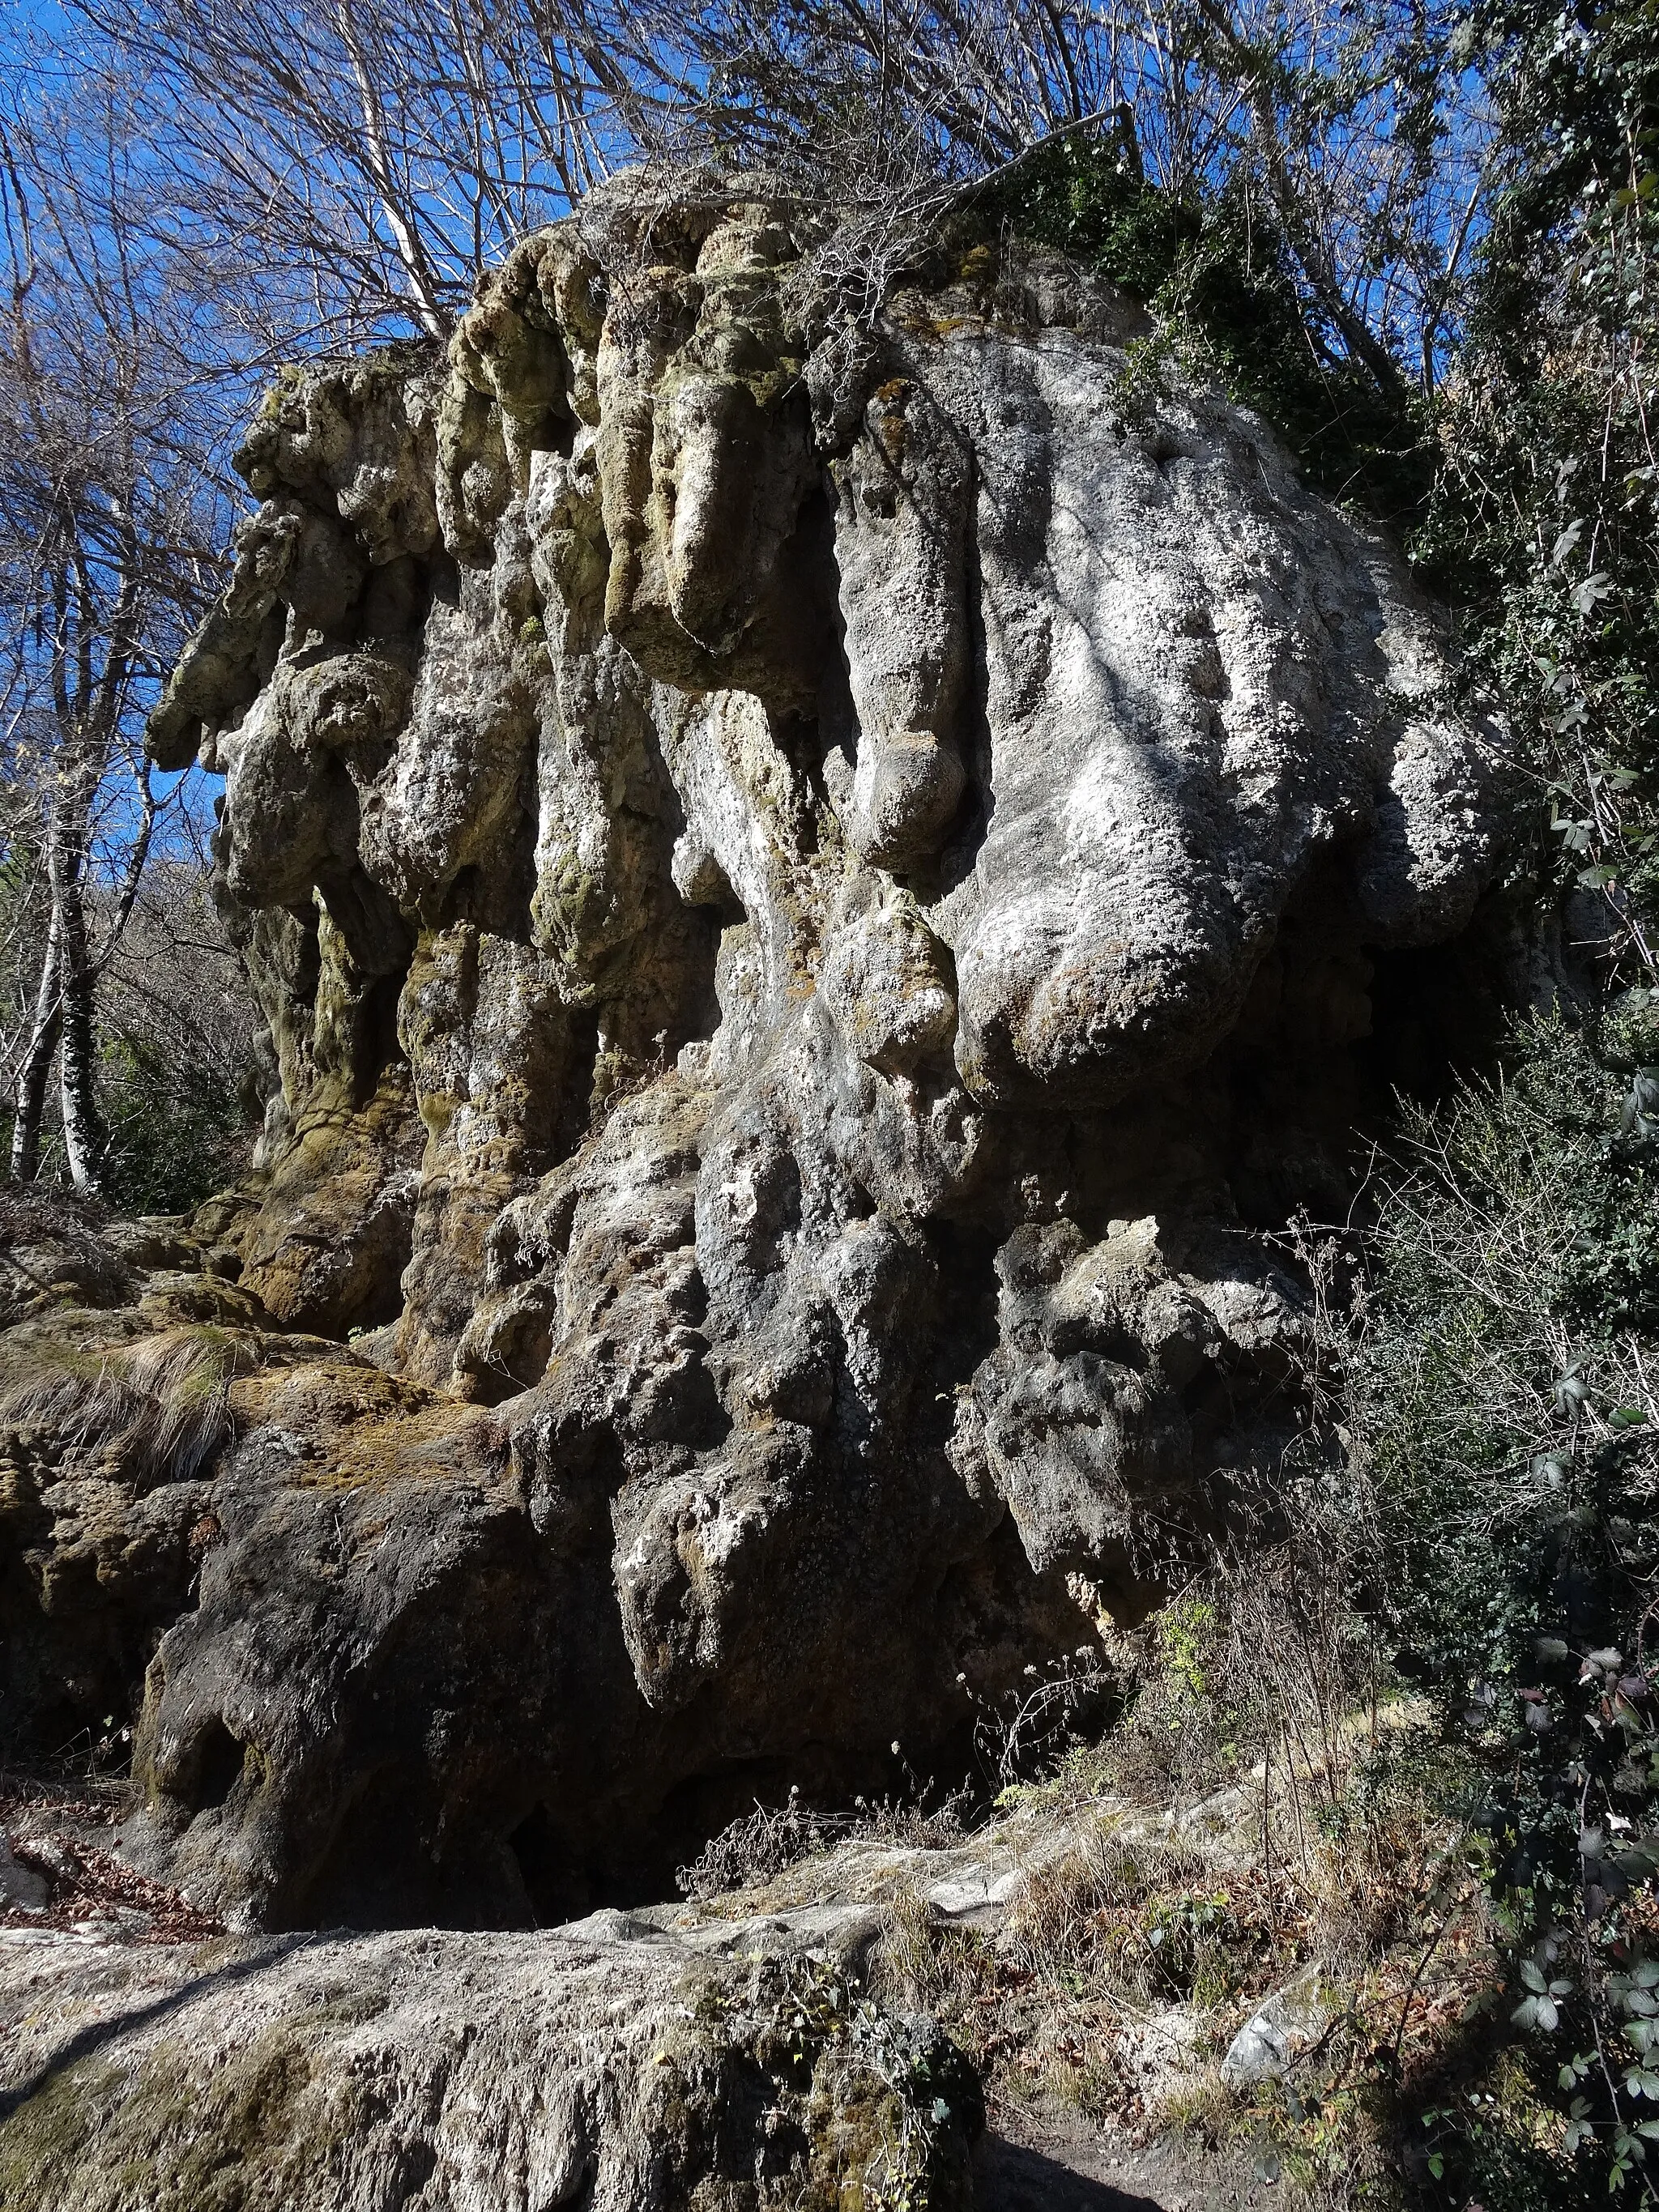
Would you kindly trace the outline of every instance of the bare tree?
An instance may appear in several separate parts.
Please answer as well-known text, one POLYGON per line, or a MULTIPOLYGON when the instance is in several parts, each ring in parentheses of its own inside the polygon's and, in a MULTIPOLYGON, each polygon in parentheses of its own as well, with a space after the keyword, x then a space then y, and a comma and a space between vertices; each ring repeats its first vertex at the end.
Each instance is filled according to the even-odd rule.
MULTIPOLYGON (((1494 181, 1495 121, 1478 79, 1458 62, 1461 12, 1445 0, 1381 0, 1360 10, 1344 0, 799 0, 684 10, 672 0, 636 0, 608 27, 625 83, 611 110, 635 144, 659 162, 711 160, 731 169, 762 166, 836 210, 848 245, 860 229, 887 244, 890 265, 951 207, 1061 137, 1108 132, 1139 180, 1171 198, 1212 204, 1232 194, 1263 241, 1287 255, 1316 356, 1356 366, 1389 405, 1404 405, 1409 362, 1430 386, 1461 264, 1483 228, 1494 181)), ((528 0, 562 21, 565 0, 528 0)))
POLYGON ((177 1212, 228 1182, 246 1164, 265 1097, 276 1080, 275 1056, 236 951, 215 905, 206 869, 187 848, 153 854, 139 881, 130 921, 117 938, 98 994, 101 1088, 110 1125, 106 1189, 113 1201, 146 1212, 177 1212))
POLYGON ((200 302, 181 290, 152 224, 130 85, 82 80, 72 113, 17 84, 0 129, 0 664, 11 718, 7 815, 14 950, 25 1002, 5 1054, 13 1080, 12 1173, 27 1180, 37 1172, 49 1081, 57 1065, 63 1145, 76 1187, 97 1189, 106 1141, 96 1083, 96 985, 129 919, 161 814, 181 803, 179 791, 159 795, 142 750, 142 714, 216 570, 213 552, 224 527, 211 427, 216 371, 203 361, 200 302))
POLYGON ((521 0, 295 0, 279 22, 252 0, 70 0, 82 19, 155 84, 170 118, 155 147, 180 239, 204 264, 213 258, 233 275, 255 263, 274 284, 263 301, 240 281, 230 284, 255 353, 302 336, 313 344, 356 343, 400 322, 441 337, 465 307, 477 272, 536 224, 562 212, 632 145, 618 109, 629 95, 617 25, 573 0, 544 9, 521 0))
POLYGON ((70 0, 73 9, 164 96, 170 122, 156 149, 181 241, 231 276, 252 258, 268 273, 262 295, 230 283, 252 356, 298 333, 337 344, 399 325, 445 334, 483 266, 619 163, 766 169, 881 238, 923 233, 959 192, 1018 163, 1048 139, 1109 124, 1152 185, 1171 194, 1243 190, 1288 247, 1316 340, 1358 364, 1391 399, 1401 396, 1401 360, 1431 361, 1457 260, 1479 230, 1487 129, 1454 58, 1451 0, 1387 0, 1359 11, 1338 0, 742 0, 690 9, 668 0, 300 0, 280 27, 250 0, 70 0))
POLYGON ((1200 70, 1235 95, 1229 130, 1233 160, 1245 166, 1292 258, 1311 313, 1389 398, 1403 400, 1408 362, 1433 389, 1437 348, 1464 255, 1483 226, 1494 179, 1497 117, 1479 82, 1455 64, 1462 12, 1437 5, 1353 9, 1340 0, 1197 0, 1193 51, 1200 70))

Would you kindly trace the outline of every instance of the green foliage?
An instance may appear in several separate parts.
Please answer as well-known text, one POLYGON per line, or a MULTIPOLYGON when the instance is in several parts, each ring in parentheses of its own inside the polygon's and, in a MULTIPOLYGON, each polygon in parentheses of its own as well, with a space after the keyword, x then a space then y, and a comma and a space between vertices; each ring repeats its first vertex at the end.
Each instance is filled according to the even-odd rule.
POLYGON ((1151 301, 1166 283, 1183 252, 1197 243, 1204 226, 1204 209, 1196 193, 1176 198, 1146 184, 1135 155, 1120 131, 1109 129, 1092 135, 1078 132, 1048 144, 986 197, 983 204, 998 220, 1006 220, 1031 240, 1066 253, 1140 301, 1151 301))
MULTIPOLYGON (((1405 1571, 1411 1630, 1436 1674, 1528 1671, 1540 1606, 1558 1589, 1592 1630, 1612 1600, 1605 1522, 1649 1467, 1646 1424, 1624 1421, 1626 1401, 1642 1397, 1638 1342, 1659 1333, 1659 1147, 1620 1128, 1624 1083, 1597 1060, 1586 1036, 1554 1017, 1527 1024, 1516 1036, 1511 1066, 1497 1081, 1462 1085, 1438 1113, 1407 1109, 1400 1175, 1385 1188, 1376 1237, 1382 1304, 1357 1376, 1387 1541, 1405 1571)), ((1640 1495, 1624 1503, 1646 1515, 1640 1495)))
POLYGON ((986 198, 988 210, 1035 242, 1064 252, 1150 308, 1181 336, 1195 367, 1220 382, 1231 398, 1263 413, 1285 439, 1315 483, 1402 527, 1415 521, 1429 490, 1431 460, 1421 423, 1401 395, 1387 394, 1325 334, 1297 286, 1290 252, 1271 215, 1240 170, 1213 191, 1190 185, 1179 196, 1149 185, 1121 133, 1113 129, 1091 137, 1079 132, 1050 144, 986 198))
POLYGON ((1466 302, 1464 338, 1438 414, 1441 468, 1414 550, 1463 608, 1478 665, 1511 715, 1550 806, 1550 878, 1600 896, 1613 951, 1650 981, 1659 979, 1659 486, 1653 437, 1652 362, 1659 299, 1659 15, 1654 0, 1607 0, 1574 11, 1515 3, 1487 8, 1476 21, 1475 46, 1505 96, 1504 129, 1496 153, 1500 188, 1466 302))
POLYGON ((1188 1590, 1166 1606, 1158 1617, 1158 1636, 1169 1670, 1191 1700, 1201 1700, 1209 1694, 1211 1686, 1207 1678, 1218 1658, 1218 1624, 1214 1601, 1188 1590))
POLYGON ((246 1104, 211 1065, 167 1064, 154 1043, 117 1035, 105 1041, 100 1067, 100 1096, 111 1137, 106 1158, 106 1194, 116 1208, 136 1214, 185 1212, 234 1176, 247 1149, 246 1104))
POLYGON ((1425 2170, 1435 2188, 1430 2202, 1459 2208, 1479 2203, 1491 2212, 1574 2212, 1607 2202, 1606 2183, 1576 2164, 1544 2087, 1524 2052, 1510 2049, 1474 2083, 1421 2114, 1425 2170))
POLYGON ((1471 1817, 1510 1952, 1508 2024, 1525 2046, 1559 2044, 1553 2098, 1565 2149, 1616 2188, 1631 2180, 1659 2135, 1659 2075, 1650 2057, 1659 1970, 1646 1956, 1647 1891, 1659 1861, 1659 1147, 1640 1107, 1646 1071, 1629 1062, 1648 1037, 1651 1001, 1614 1008, 1607 1043, 1553 1017, 1517 1030, 1509 1066, 1497 1080, 1464 1085, 1439 1111, 1409 1113, 1399 1164, 1382 1177, 1375 1239, 1377 1301, 1349 1381, 1351 1415, 1374 1492, 1386 1598, 1405 1669, 1425 1682, 1480 1784, 1471 1817))

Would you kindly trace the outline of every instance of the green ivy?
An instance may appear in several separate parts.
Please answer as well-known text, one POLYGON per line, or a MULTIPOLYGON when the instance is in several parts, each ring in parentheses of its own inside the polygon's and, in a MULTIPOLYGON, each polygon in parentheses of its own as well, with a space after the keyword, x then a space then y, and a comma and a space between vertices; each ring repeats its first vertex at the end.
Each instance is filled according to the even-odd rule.
MULTIPOLYGON (((1477 1782, 1469 1820, 1480 1845, 1510 1970, 1500 2014, 1559 2125, 1559 2148, 1601 2191, 1635 2184, 1659 2148, 1659 1972, 1631 1907, 1659 1871, 1659 1139, 1646 1115, 1654 1006, 1644 991, 1590 1025, 1536 1018, 1516 1029, 1500 1077, 1467 1084, 1437 1110, 1408 1113, 1398 1159, 1380 1178, 1372 1312, 1351 1380, 1355 1426, 1374 1496, 1400 1667, 1428 1691, 1477 1782)), ((1479 2162, 1437 2137, 1436 2155, 1460 2188, 1474 2188, 1479 2162)), ((1481 2198, 1495 2212, 1527 2203, 1538 2176, 1524 2159, 1511 2193, 1481 2198)), ((1513 2139, 1498 2116, 1449 2110, 1439 2118, 1485 2127, 1489 2148, 1513 2139)))
POLYGON ((1381 397, 1370 380, 1310 325, 1310 311, 1291 275, 1290 257, 1270 217, 1237 173, 1213 191, 1192 189, 1178 197, 1146 184, 1124 136, 1110 128, 1058 140, 1018 169, 985 201, 987 212, 1036 243, 1060 250, 1148 307, 1184 337, 1197 364, 1237 402, 1261 411, 1285 440, 1314 483, 1404 530, 1419 522, 1431 488, 1433 458, 1424 416, 1381 397))

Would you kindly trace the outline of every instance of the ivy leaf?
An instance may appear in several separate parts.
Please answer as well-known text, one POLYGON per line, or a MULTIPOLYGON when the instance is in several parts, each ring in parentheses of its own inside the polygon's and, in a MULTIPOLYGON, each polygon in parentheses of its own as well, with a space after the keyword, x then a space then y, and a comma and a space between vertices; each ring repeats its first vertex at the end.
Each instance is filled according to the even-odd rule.
POLYGON ((1589 617, 1601 601, 1612 595, 1613 589, 1613 580, 1607 572, 1597 571, 1583 580, 1574 589, 1571 595, 1574 606, 1581 616, 1589 617))

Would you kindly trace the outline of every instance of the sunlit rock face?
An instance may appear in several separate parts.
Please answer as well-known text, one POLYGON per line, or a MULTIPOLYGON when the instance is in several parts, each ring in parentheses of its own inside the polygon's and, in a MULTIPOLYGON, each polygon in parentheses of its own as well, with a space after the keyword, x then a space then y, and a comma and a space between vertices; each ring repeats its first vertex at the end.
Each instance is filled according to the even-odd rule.
POLYGON ((667 204, 623 179, 493 272, 445 358, 410 349, 290 377, 270 394, 240 459, 262 509, 242 530, 234 576, 154 718, 156 758, 224 774, 216 861, 283 1068, 249 1200, 231 1231, 244 1294, 279 1328, 351 1340, 328 1359, 238 1380, 200 1577, 150 1667, 138 1753, 154 1809, 135 1849, 255 1919, 545 1914, 639 1884, 757 1793, 881 1789, 963 1760, 973 1709, 1155 1588, 1160 1535, 1255 1496, 1293 1425, 1301 1291, 1260 1231, 1343 1199, 1348 1131, 1395 1068, 1377 990, 1424 1036, 1455 999, 1455 962, 1419 954, 1464 935, 1500 862, 1502 732, 1456 702, 1444 635, 1389 548, 1307 489, 1264 424, 1170 370, 1152 396, 1129 362, 1138 313, 1054 264, 902 293, 866 327, 815 304, 799 212, 742 197, 667 204))

